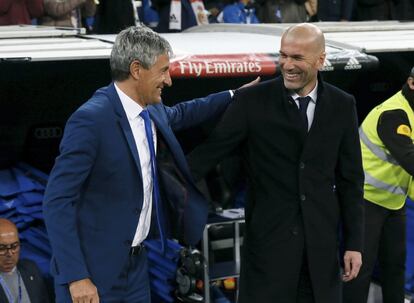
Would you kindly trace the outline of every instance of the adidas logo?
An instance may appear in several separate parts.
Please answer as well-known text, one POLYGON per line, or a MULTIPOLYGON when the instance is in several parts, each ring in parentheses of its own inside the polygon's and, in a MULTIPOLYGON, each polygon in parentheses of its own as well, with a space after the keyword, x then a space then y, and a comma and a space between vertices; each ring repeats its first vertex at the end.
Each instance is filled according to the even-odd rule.
POLYGON ((169 20, 170 18, 170 22, 176 22, 174 23, 178 22, 177 17, 176 18, 175 14, 171 14, 169 20))
POLYGON ((361 65, 357 59, 353 57, 350 57, 348 61, 344 68, 346 70, 350 70, 361 69, 361 65))
POLYGON ((334 68, 331 62, 327 59, 325 59, 324 65, 322 69, 324 71, 333 71, 334 69, 334 68))

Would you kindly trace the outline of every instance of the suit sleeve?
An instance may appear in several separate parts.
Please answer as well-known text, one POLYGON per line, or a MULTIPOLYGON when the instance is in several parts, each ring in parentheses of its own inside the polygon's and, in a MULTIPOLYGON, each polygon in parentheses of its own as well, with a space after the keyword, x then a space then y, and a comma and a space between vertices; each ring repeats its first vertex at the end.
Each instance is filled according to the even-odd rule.
POLYGON ((45 221, 53 252, 56 264, 52 263, 52 267, 55 266, 57 274, 56 278, 58 283, 63 284, 89 277, 89 275, 80 246, 80 241, 77 229, 77 209, 82 187, 89 174, 94 161, 98 146, 96 134, 96 123, 91 118, 86 111, 78 110, 69 120, 66 126, 65 131, 60 148, 60 155, 57 159, 51 173, 46 190, 43 204, 45 221))
POLYGON ((382 141, 391 154, 397 161, 402 168, 407 171, 410 175, 414 176, 414 145, 412 139, 407 135, 399 134, 397 131, 398 127, 402 125, 406 125, 412 130, 407 114, 401 109, 395 110, 385 111, 380 117, 378 121, 377 130, 379 136, 382 141))
POLYGON ((350 114, 344 117, 345 124, 344 131, 339 149, 337 166, 336 171, 336 184, 339 202, 340 204, 345 244, 345 250, 362 251, 363 245, 364 223, 364 213, 363 192, 364 172, 363 174, 360 144, 358 132, 358 125, 355 105, 355 101, 352 97, 352 104, 347 112, 350 114))
POLYGON ((195 180, 200 180, 207 173, 224 157, 229 154, 241 144, 247 137, 247 109, 237 92, 235 93, 234 100, 226 111, 221 121, 213 131, 206 141, 189 154, 188 158, 190 169, 195 180))
POLYGON ((180 103, 172 107, 165 107, 168 120, 172 129, 176 131, 194 126, 219 116, 223 113, 232 100, 230 92, 226 91, 220 93, 212 94, 206 97, 194 99, 193 100, 180 103))

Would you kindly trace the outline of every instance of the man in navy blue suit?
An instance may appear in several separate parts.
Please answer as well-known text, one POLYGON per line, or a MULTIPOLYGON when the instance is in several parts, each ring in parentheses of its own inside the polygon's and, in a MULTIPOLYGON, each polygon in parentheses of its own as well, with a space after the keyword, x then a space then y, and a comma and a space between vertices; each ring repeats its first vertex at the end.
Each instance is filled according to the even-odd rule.
POLYGON ((169 72, 170 45, 165 39, 146 27, 131 27, 118 34, 111 53, 110 62, 113 83, 99 90, 69 118, 60 147, 60 152, 50 176, 44 199, 45 220, 53 251, 51 270, 55 279, 57 302, 150 302, 146 251, 141 242, 154 230, 163 238, 163 234, 174 231, 175 236, 192 245, 199 241, 207 218, 207 203, 195 186, 189 172, 185 158, 173 131, 190 127, 217 116, 223 112, 231 101, 231 94, 227 91, 168 107, 161 104, 162 89, 172 84, 169 72), (174 220, 166 220, 169 213, 174 220))

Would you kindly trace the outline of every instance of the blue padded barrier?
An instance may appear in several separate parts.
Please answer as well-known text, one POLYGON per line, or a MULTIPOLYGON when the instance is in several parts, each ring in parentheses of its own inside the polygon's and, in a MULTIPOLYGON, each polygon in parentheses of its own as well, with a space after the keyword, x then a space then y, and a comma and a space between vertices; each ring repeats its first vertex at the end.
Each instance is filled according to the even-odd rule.
POLYGON ((414 293, 414 203, 411 199, 407 199, 406 206, 406 219, 407 223, 406 228, 406 246, 407 250, 406 267, 406 282, 405 287, 408 292, 414 293))
POLYGON ((153 303, 171 303, 175 301, 174 296, 174 291, 176 288, 175 276, 180 258, 180 252, 183 247, 176 242, 171 240, 167 240, 166 250, 163 255, 160 253, 161 249, 161 244, 160 240, 147 240, 143 242, 147 249, 150 283, 153 303))
POLYGON ((22 243, 21 253, 21 257, 30 259, 36 262, 39 268, 44 275, 49 275, 49 266, 51 255, 51 249, 44 224, 43 220, 42 203, 45 187, 48 176, 42 172, 24 163, 20 163, 13 167, 8 169, 0 170, 0 217, 8 219, 15 223, 19 231, 20 238, 22 243))

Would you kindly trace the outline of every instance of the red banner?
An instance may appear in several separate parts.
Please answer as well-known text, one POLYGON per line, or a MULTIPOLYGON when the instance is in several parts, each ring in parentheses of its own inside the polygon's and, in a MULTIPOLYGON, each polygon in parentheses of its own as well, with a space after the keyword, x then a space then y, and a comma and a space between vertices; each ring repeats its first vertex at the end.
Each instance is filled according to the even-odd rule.
POLYGON ((275 57, 264 54, 229 54, 227 55, 197 55, 181 56, 173 58, 170 65, 170 74, 172 78, 186 78, 209 77, 229 77, 244 76, 267 75, 272 75, 276 73, 276 64, 275 57))

